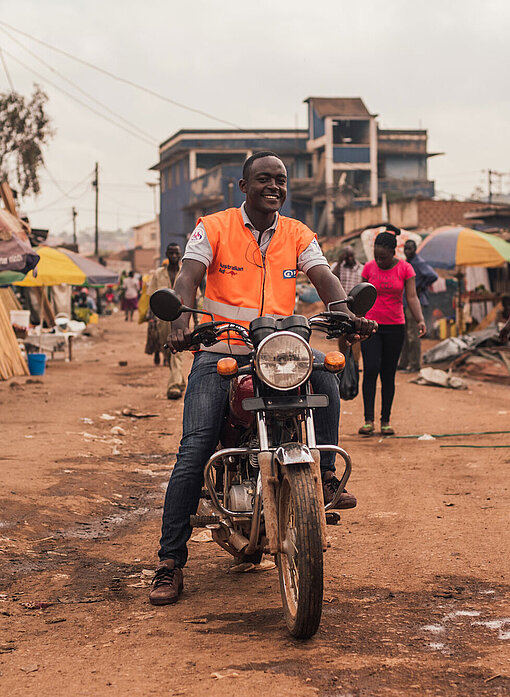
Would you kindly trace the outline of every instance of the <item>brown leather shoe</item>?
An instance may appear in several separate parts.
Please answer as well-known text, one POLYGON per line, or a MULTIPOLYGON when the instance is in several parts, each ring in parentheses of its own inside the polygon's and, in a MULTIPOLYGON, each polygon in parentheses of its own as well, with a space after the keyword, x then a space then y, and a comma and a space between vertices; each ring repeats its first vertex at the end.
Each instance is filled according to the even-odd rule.
POLYGON ((182 569, 175 567, 175 561, 172 559, 162 561, 156 571, 152 581, 149 596, 150 603, 154 605, 163 605, 176 603, 183 589, 183 574, 182 569))
MULTIPOLYGON (((331 503, 338 489, 340 483, 333 472, 329 471, 323 475, 323 491, 325 504, 331 503)), ((350 509, 356 507, 357 503, 356 497, 345 490, 344 489, 334 509, 350 509)))
POLYGON ((180 388, 176 387, 171 387, 167 389, 167 399, 172 400, 176 400, 181 398, 182 396, 182 392, 180 388))

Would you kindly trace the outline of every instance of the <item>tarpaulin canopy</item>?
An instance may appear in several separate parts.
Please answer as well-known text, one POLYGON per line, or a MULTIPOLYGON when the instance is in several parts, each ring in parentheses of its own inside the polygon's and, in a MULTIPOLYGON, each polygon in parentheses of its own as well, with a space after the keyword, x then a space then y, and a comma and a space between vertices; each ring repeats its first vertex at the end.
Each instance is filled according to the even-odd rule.
POLYGON ((33 250, 25 230, 22 223, 16 216, 11 214, 7 210, 0 208, 0 284, 12 283, 14 279, 21 280, 26 273, 35 267, 39 259, 39 255, 33 250))
POLYGON ((446 226, 434 230, 423 242, 418 249, 418 252, 427 263, 436 268, 449 269, 466 266, 494 267, 501 266, 506 262, 510 262, 510 244, 497 236, 461 226, 456 227, 446 226))
MULTIPOLYGON (((386 227, 384 225, 374 228, 368 228, 361 233, 361 239, 367 260, 371 260, 375 257, 373 252, 375 239, 379 233, 385 231, 386 227)), ((416 233, 402 229, 400 235, 396 237, 397 245, 395 254, 396 253, 397 258, 404 260, 406 259, 403 249, 406 241, 411 240, 415 242, 417 246, 421 244, 422 239, 421 236, 416 233)))
POLYGON ((102 265, 64 248, 54 248, 46 246, 40 246, 36 251, 41 257, 36 269, 37 274, 34 278, 33 272, 28 273, 24 280, 16 282, 14 284, 23 287, 50 286, 62 284, 86 286, 98 286, 118 283, 118 275, 102 265))

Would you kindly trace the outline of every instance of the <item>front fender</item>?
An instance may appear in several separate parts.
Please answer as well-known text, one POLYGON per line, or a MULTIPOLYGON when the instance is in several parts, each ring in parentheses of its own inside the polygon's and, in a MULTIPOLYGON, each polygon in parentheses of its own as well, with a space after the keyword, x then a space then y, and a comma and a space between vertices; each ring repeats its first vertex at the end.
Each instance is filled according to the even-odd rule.
POLYGON ((314 460, 311 452, 306 444, 295 442, 290 442, 281 445, 277 448, 274 456, 277 463, 281 466, 289 466, 302 464, 306 463, 313 464, 314 460))

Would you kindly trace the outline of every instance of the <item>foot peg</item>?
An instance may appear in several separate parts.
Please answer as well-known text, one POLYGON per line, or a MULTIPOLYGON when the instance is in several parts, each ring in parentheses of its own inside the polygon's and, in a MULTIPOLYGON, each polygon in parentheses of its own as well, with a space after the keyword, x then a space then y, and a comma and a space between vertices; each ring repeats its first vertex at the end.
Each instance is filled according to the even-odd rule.
POLYGON ((329 525, 337 525, 340 521, 340 515, 338 512, 334 511, 327 511, 326 514, 326 524, 329 525))
POLYGON ((208 525, 219 524, 220 522, 220 517, 216 515, 190 515, 190 525, 193 527, 207 527, 208 525))

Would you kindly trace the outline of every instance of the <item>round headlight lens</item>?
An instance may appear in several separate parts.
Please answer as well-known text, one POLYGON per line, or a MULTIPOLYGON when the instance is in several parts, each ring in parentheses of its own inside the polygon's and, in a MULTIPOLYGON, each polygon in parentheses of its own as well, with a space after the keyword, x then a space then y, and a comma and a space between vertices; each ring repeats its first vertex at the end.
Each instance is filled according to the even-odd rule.
POLYGON ((256 353, 255 364, 256 373, 262 381, 272 388, 279 390, 287 390, 295 388, 304 383, 310 376, 313 364, 313 356, 311 348, 305 340, 293 332, 281 331, 272 334, 264 339, 260 344, 256 353))

